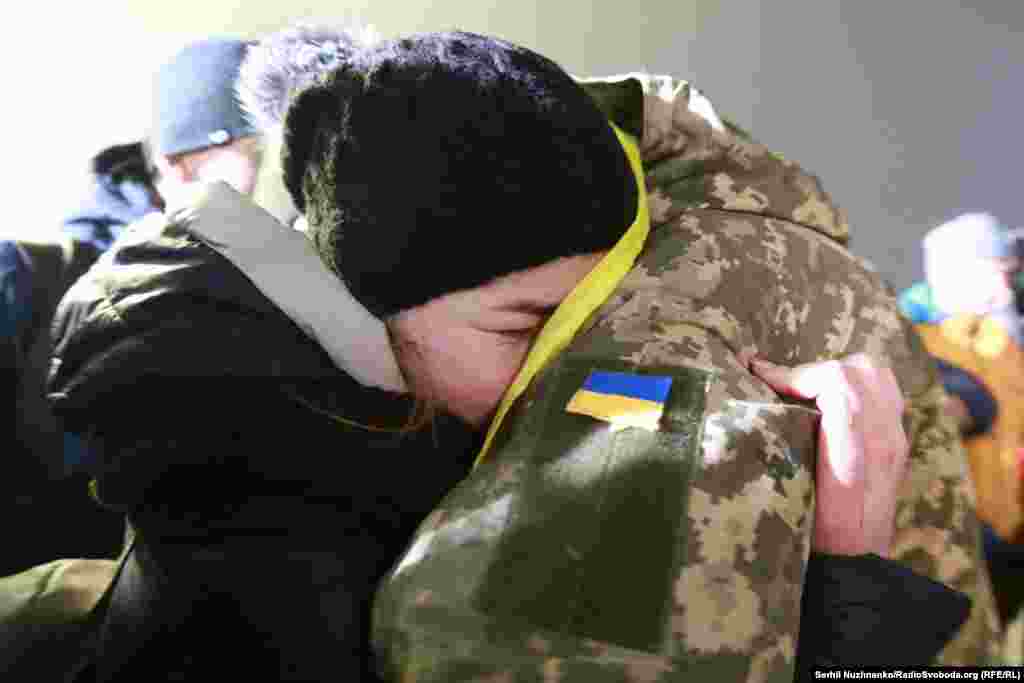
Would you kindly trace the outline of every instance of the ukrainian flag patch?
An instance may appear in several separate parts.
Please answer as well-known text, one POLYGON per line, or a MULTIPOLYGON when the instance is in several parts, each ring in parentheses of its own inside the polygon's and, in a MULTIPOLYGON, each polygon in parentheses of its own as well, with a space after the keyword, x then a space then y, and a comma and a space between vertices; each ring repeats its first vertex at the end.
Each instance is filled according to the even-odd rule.
POLYGON ((622 372, 594 371, 590 373, 583 385, 572 397, 566 407, 566 412, 586 415, 612 424, 614 428, 636 427, 657 431, 672 384, 672 376, 643 375, 622 372))

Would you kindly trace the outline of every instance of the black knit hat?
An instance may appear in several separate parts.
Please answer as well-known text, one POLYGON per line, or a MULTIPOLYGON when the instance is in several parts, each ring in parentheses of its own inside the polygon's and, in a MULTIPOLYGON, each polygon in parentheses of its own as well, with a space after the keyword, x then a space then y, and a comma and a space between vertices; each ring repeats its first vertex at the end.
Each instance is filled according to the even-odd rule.
POLYGON ((235 139, 256 134, 257 130, 246 118, 235 94, 235 85, 248 43, 236 39, 213 38, 189 44, 158 69, 154 82, 153 137, 152 143, 155 151, 163 156, 172 156, 227 143, 235 139))
POLYGON ((321 84, 303 92, 292 105, 286 118, 283 163, 286 183, 297 207, 306 213, 312 237, 322 257, 346 283, 356 298, 374 314, 382 318, 447 293, 478 286, 502 275, 547 263, 557 258, 612 248, 630 226, 637 212, 638 188, 627 158, 607 119, 583 90, 557 65, 533 52, 496 39, 460 32, 422 35, 382 44, 357 54, 321 84))

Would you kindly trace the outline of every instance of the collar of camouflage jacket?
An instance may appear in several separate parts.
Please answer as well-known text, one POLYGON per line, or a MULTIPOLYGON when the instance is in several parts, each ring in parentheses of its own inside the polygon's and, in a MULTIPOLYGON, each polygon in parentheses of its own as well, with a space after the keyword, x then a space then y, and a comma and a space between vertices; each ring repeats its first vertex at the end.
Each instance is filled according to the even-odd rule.
POLYGON ((652 228, 671 219, 688 209, 707 209, 758 215, 794 223, 820 233, 844 245, 850 240, 847 216, 823 189, 819 179, 798 165, 767 149, 731 120, 718 114, 710 100, 688 82, 661 75, 631 73, 603 78, 576 79, 613 123, 638 139, 649 190, 652 228))

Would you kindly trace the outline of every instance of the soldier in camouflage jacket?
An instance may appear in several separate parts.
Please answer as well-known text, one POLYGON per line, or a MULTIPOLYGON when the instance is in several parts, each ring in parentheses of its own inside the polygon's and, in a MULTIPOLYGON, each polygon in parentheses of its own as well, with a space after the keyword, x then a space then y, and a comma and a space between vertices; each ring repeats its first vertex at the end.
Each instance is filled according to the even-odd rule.
MULTIPOLYGON (((670 628, 676 644, 659 652, 684 658, 692 672, 727 673, 738 680, 765 680, 782 673, 795 655, 803 564, 785 566, 784 557, 806 556, 807 501, 813 487, 807 462, 787 473, 796 453, 809 450, 807 417, 799 405, 781 404, 775 392, 747 370, 747 361, 756 355, 790 366, 864 352, 891 365, 909 402, 905 421, 911 444, 910 467, 898 513, 895 555, 905 566, 966 593, 974 605, 969 619, 935 662, 975 666, 995 659, 999 627, 980 548, 980 536, 963 449, 954 424, 942 411, 944 391, 916 334, 898 312, 894 294, 870 266, 847 250, 849 224, 815 177, 755 142, 735 125, 717 116, 709 101, 688 83, 668 77, 632 76, 583 83, 614 119, 625 125, 642 120, 641 150, 648 189, 652 232, 634 268, 551 368, 540 375, 513 410, 496 441, 496 450, 422 527, 411 552, 417 561, 401 564, 378 598, 377 638, 400 672, 420 672, 421 680, 441 680, 457 671, 493 672, 495 660, 507 662, 508 681, 536 665, 554 680, 591 676, 590 680, 675 680, 679 661, 610 647, 606 639, 572 642, 526 628, 507 636, 469 637, 451 622, 447 629, 430 626, 457 604, 496 614, 534 616, 535 627, 549 606, 523 607, 527 591, 499 591, 518 577, 496 569, 515 549, 540 551, 536 540, 494 542, 489 555, 464 539, 485 509, 528 484, 534 449, 557 429, 543 424, 567 375, 581 381, 577 367, 618 361, 621 367, 713 370, 703 414, 703 433, 684 516, 689 526, 685 559, 673 567, 675 598, 670 628), (442 577, 464 562, 483 583, 456 588, 442 577), (465 650, 436 650, 431 641, 459 632, 465 650), (766 455, 760 468, 744 459, 757 451, 766 455)), ((502 625, 457 612, 466 629, 503 629, 502 625)))

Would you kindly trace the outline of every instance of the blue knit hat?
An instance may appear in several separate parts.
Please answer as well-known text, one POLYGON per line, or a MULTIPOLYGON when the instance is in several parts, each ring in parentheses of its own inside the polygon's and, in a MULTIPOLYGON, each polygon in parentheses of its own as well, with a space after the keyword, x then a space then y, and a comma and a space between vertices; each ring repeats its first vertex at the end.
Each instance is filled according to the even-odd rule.
POLYGON ((155 92, 153 150, 164 156, 171 156, 227 143, 235 139, 255 134, 257 130, 249 123, 236 97, 235 84, 249 43, 232 39, 208 39, 188 45, 158 70, 155 81, 155 92))

